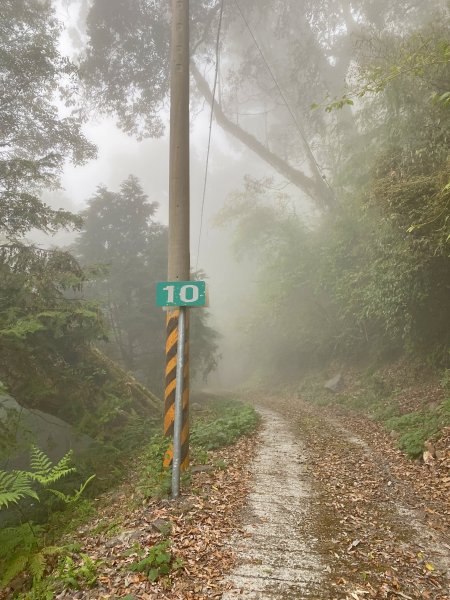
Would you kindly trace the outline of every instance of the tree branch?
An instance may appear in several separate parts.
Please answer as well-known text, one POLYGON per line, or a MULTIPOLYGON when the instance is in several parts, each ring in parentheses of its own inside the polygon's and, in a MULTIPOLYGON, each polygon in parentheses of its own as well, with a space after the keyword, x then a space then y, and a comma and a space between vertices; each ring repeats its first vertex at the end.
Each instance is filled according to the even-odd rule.
MULTIPOLYGON (((334 203, 331 191, 325 182, 321 177, 317 178, 309 176, 294 167, 266 147, 254 136, 243 129, 228 118, 224 112, 220 104, 216 101, 214 104, 214 115, 219 125, 249 148, 293 184, 307 195, 321 210, 331 207, 334 203)), ((191 72, 199 90, 211 107, 213 101, 212 93, 208 84, 193 60, 191 60, 191 72)))

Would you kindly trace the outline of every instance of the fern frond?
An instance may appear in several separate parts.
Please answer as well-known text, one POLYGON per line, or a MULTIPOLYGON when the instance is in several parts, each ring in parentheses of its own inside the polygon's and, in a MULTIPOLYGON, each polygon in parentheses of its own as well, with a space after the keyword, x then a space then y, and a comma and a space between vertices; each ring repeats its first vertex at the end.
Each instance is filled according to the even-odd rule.
POLYGON ((0 471, 0 510, 3 506, 7 508, 10 503, 18 503, 19 500, 25 497, 32 497, 39 501, 38 496, 32 487, 30 477, 27 472, 19 471, 14 471, 10 472, 0 471))
POLYGON ((52 463, 48 456, 40 449, 36 446, 34 444, 31 448, 31 454, 30 465, 33 472, 38 475, 46 475, 52 467, 52 463))
POLYGON ((34 580, 39 581, 41 580, 44 574, 46 565, 46 560, 42 551, 38 552, 30 557, 28 563, 30 572, 34 580))
POLYGON ((16 549, 20 547, 22 553, 32 554, 39 543, 39 539, 44 530, 43 526, 31 523, 30 521, 17 526, 0 529, 0 559, 8 559, 15 553, 16 549))
POLYGON ((7 585, 18 575, 26 568, 28 561, 28 555, 24 554, 20 554, 9 560, 5 570, 2 575, 2 578, 0 583, 3 588, 7 585))
POLYGON ((63 456, 61 460, 55 465, 54 465, 45 453, 36 446, 32 446, 30 463, 31 469, 30 477, 45 487, 56 482, 62 478, 76 471, 75 468, 69 465, 72 459, 72 452, 71 450, 63 456))
POLYGON ((81 484, 79 489, 74 491, 74 495, 68 495, 63 493, 58 490, 53 489, 49 488, 48 491, 52 493, 66 504, 71 504, 76 502, 79 500, 90 481, 95 478, 95 475, 91 475, 83 484, 81 484))
POLYGON ((51 556, 55 556, 62 553, 65 549, 65 547, 59 546, 47 546, 43 548, 42 549, 42 554, 51 556))

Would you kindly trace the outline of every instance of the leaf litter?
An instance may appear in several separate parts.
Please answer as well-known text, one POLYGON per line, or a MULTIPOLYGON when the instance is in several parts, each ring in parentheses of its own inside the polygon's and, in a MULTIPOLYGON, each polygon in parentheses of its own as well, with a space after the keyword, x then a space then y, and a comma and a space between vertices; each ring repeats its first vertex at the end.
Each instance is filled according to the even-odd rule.
POLYGON ((114 600, 121 598, 129 600, 200 600, 220 597, 229 584, 223 583, 223 575, 231 569, 234 559, 233 552, 227 542, 238 527, 240 516, 250 485, 249 464, 255 449, 256 434, 240 439, 235 445, 211 452, 210 456, 215 464, 221 464, 220 468, 194 470, 187 491, 177 500, 146 500, 135 508, 129 508, 140 501, 135 475, 117 491, 102 500, 98 518, 79 531, 76 540, 92 559, 102 561, 98 570, 98 582, 95 588, 76 591, 67 589, 56 596, 57 600, 79 599, 114 600), (130 566, 142 557, 148 550, 166 539, 170 539, 170 551, 177 563, 170 573, 151 582, 146 573, 130 571, 130 566), (115 527, 109 528, 107 523, 115 523, 115 527), (116 530, 120 521, 120 532, 116 530))
MULTIPOLYGON (((317 516, 317 536, 322 547, 323 560, 328 563, 328 577, 332 590, 330 600, 386 599, 403 598, 407 599, 450 600, 449 572, 450 562, 449 448, 450 432, 446 429, 437 445, 437 458, 431 466, 408 458, 396 448, 391 437, 376 423, 339 407, 316 407, 292 397, 278 402, 279 411, 289 415, 294 428, 302 437, 308 449, 307 461, 318 496, 315 507, 317 516)), ((272 398, 267 401, 273 407, 276 401, 272 398)))

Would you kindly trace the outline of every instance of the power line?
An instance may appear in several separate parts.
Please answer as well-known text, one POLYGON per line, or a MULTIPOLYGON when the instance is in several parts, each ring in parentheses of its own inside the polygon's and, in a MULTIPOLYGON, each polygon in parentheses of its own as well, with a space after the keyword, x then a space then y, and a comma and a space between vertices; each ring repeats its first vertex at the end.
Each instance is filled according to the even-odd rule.
POLYGON ((324 180, 328 188, 332 191, 332 189, 325 177, 323 176, 321 168, 312 151, 309 143, 303 131, 303 129, 297 119, 289 103, 276 78, 274 73, 267 60, 250 26, 248 21, 243 13, 237 0, 234 0, 241 17, 245 24, 256 47, 257 48, 266 67, 288 111, 291 116, 294 123, 297 128, 300 135, 312 160, 316 167, 318 172, 324 180))
POLYGON ((212 128, 216 89, 218 76, 219 58, 219 51, 221 27, 223 14, 224 0, 222 0, 220 9, 216 43, 216 56, 214 80, 211 105, 209 128, 207 151, 202 199, 201 210, 199 235, 198 239, 196 265, 195 269, 197 272, 199 259, 203 224, 205 202, 207 185, 209 160, 210 152, 212 128))

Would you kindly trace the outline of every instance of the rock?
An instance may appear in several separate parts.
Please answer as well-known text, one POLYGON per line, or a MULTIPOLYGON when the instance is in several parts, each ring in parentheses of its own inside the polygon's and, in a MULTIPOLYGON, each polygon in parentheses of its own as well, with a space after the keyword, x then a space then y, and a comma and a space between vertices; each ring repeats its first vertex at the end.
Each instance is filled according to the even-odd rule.
POLYGON ((134 541, 139 540, 143 532, 142 530, 126 530, 115 536, 106 542, 105 546, 109 548, 116 547, 114 546, 120 545, 134 541))
POLYGON ((338 374, 326 382, 324 385, 325 388, 335 393, 339 391, 343 388, 343 382, 342 375, 343 374, 339 373, 338 374))
POLYGON ((165 520, 161 518, 158 518, 151 523, 152 528, 160 533, 164 535, 168 535, 171 533, 172 529, 172 523, 169 521, 165 520))
POLYGON ((425 464, 429 465, 433 464, 435 460, 432 454, 427 450, 425 450, 423 454, 423 460, 425 464))
POLYGON ((36 409, 28 409, 18 404, 14 398, 0 393, 0 425, 7 422, 11 415, 16 415, 18 420, 15 434, 18 451, 9 458, 7 465, 0 465, 0 468, 9 469, 29 469, 29 450, 31 442, 36 445, 54 462, 59 461, 63 455, 72 450, 76 453, 86 452, 94 442, 89 436, 82 434, 66 422, 54 416, 36 409))
POLYGON ((191 469, 190 470, 192 474, 196 473, 205 472, 210 472, 215 470, 215 467, 212 465, 198 465, 191 467, 191 469))

